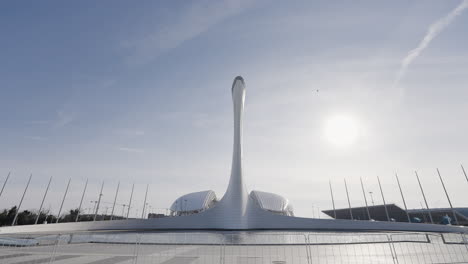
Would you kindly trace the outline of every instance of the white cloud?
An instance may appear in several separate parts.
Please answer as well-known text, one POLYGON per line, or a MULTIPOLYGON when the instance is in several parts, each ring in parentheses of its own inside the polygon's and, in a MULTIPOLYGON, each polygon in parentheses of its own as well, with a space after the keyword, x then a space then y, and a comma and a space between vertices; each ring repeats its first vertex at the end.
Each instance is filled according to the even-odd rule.
POLYGON ((56 128, 60 127, 64 127, 65 126, 72 122, 74 120, 74 116, 71 114, 61 110, 57 111, 57 121, 55 122, 55 126, 56 128))
POLYGON ((118 150, 126 152, 135 153, 143 153, 144 151, 143 149, 135 148, 123 147, 119 147, 118 150))
POLYGON ((134 137, 141 136, 145 135, 145 131, 140 129, 119 129, 114 132, 116 134, 127 136, 131 136, 134 137))
POLYGON ((42 141, 46 140, 46 138, 38 136, 24 136, 24 138, 37 141, 42 141))
POLYGON ((401 65, 396 77, 395 81, 393 86, 396 87, 402 78, 405 74, 408 68, 411 64, 428 46, 432 40, 436 37, 448 26, 452 23, 454 19, 464 11, 468 6, 468 0, 463 0, 458 6, 445 16, 441 18, 429 26, 426 34, 417 47, 409 52, 405 58, 401 61, 401 65))
POLYGON ((47 125, 51 128, 58 128, 63 127, 71 123, 75 118, 74 114, 61 110, 56 111, 56 116, 54 119, 48 120, 37 120, 25 121, 24 124, 29 125, 47 125))
POLYGON ((26 121, 25 124, 32 125, 44 125, 49 124, 52 122, 48 120, 33 120, 31 121, 26 121))

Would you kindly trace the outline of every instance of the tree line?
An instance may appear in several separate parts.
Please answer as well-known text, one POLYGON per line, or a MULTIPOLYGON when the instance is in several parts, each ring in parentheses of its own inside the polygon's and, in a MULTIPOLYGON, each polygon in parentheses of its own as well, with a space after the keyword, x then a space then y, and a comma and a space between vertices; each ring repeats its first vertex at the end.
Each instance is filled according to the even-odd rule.
MULTIPOLYGON (((39 212, 28 211, 30 210, 25 210, 18 213, 17 219, 15 225, 30 225, 35 223, 39 212)), ((0 226, 11 226, 14 218, 17 212, 17 208, 18 207, 14 206, 9 209, 4 209, 0 213, 0 226)), ((53 223, 57 223, 57 216, 53 215, 47 210, 40 212, 37 224, 53 223)), ((58 223, 75 222, 77 216, 80 210, 77 209, 71 209, 67 214, 60 216, 58 223)), ((84 214, 80 214, 78 221, 93 221, 95 215, 84 214)), ((95 220, 110 220, 111 215, 98 215, 95 220)), ((122 219, 122 217, 114 216, 113 219, 122 219)))

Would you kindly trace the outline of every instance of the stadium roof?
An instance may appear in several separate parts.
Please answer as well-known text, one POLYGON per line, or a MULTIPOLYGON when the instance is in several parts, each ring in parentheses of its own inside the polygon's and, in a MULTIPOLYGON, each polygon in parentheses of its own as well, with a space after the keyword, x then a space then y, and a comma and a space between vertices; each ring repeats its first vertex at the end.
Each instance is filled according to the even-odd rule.
MULTIPOLYGON (((334 210, 327 210, 321 211, 333 218, 340 219, 368 220, 369 220, 368 214, 365 206, 363 207, 352 207, 351 209, 353 217, 351 219, 351 213, 349 208, 336 209, 336 218, 334 210)), ((398 222, 408 222, 407 217, 405 210, 394 204, 387 204, 387 208, 389 217, 394 219, 398 222)), ((373 206, 369 206, 369 212, 371 219, 379 221, 388 221, 384 205, 375 205, 373 206)))
MULTIPOLYGON (((443 222, 443 217, 448 216, 454 220, 452 208, 432 208, 430 209, 409 209, 408 212, 410 218, 416 217, 420 218, 423 222, 430 223, 429 212, 430 212, 435 224, 443 222)), ((408 222, 408 218, 405 210, 394 204, 388 204, 387 208, 390 219, 393 219, 397 222, 408 222)), ((369 206, 369 212, 371 216, 371 219, 379 221, 388 221, 386 214, 384 205, 376 205, 374 206, 369 206)), ((333 218, 340 219, 351 219, 350 208, 341 208, 334 210, 324 210, 322 212, 333 218), (334 216, 336 211, 336 217, 334 216)), ((366 207, 352 207, 351 210, 354 220, 369 220, 366 207)), ((454 208, 460 225, 468 225, 468 208, 454 208)))

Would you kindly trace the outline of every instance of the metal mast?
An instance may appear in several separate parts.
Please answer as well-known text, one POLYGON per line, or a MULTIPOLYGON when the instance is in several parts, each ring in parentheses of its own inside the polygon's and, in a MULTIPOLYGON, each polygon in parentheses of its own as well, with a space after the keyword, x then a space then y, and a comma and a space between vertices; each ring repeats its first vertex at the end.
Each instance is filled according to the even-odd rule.
POLYGON ((349 208, 351 220, 355 219, 353 218, 352 209, 349 196, 349 192, 348 191, 346 179, 344 179, 344 182, 346 191, 347 197, 349 208))
POLYGON ((459 224, 456 214, 456 212, 453 207, 449 196, 447 191, 443 180, 440 173, 439 169, 437 167, 437 172, 441 183, 445 193, 450 206, 454 217, 454 219, 457 225, 459 224))
POLYGON ((337 217, 336 212, 334 199, 332 185, 331 186, 331 181, 329 181, 329 185, 331 197, 333 208, 334 216, 335 220, 337 217))
POLYGON ((468 183, 468 177, 466 172, 462 164, 461 166, 462 170, 467 181, 468 183))
POLYGON ((433 220, 431 212, 428 205, 427 200, 425 196, 425 194, 420 181, 417 171, 415 171, 415 174, 421 191, 423 198, 425 202, 426 206, 429 216, 430 220, 432 224, 434 223, 433 220))
POLYGON ((96 221, 98 211, 99 211, 100 202, 103 194, 102 193, 104 184, 104 180, 102 183, 100 192, 98 200, 96 207, 96 210, 94 216, 93 221, 96 221))
POLYGON ((142 215, 142 217, 140 218, 144 219, 145 217, 144 218, 145 213, 146 203, 148 190, 149 184, 147 184, 145 195, 143 206, 142 215))
POLYGON ((134 190, 134 184, 133 182, 132 189, 129 201, 127 214, 126 218, 128 219, 129 218, 129 214, 130 212, 132 199, 134 190))
POLYGON ((118 195, 120 183, 120 182, 119 180, 118 184, 114 200, 111 214, 110 220, 113 220, 114 211, 117 197, 118 195))
POLYGON ((384 195, 381 184, 379 177, 378 175, 377 177, 379 186, 381 194, 383 201, 385 212, 386 213, 387 221, 390 221, 390 219, 386 203, 384 196, 384 195))
POLYGON ((58 223, 60 218, 60 216, 63 206, 64 202, 66 198, 66 197, 69 187, 71 180, 71 178, 70 178, 67 185, 63 198, 61 204, 58 214, 56 221, 56 223, 58 223))
POLYGON ((82 203, 84 198, 88 183, 88 179, 86 179, 85 187, 84 188, 80 202, 77 214, 75 221, 76 222, 78 222, 79 217, 81 209, 82 203))
POLYGON ((22 203, 28 188, 32 177, 32 175, 31 173, 25 189, 24 191, 21 199, 17 209, 16 212, 15 216, 12 222, 12 226, 14 226, 16 222, 18 215, 19 214, 22 203))
POLYGON ((405 199, 403 193, 397 173, 395 173, 395 175, 397 182, 400 192, 403 202, 405 209, 406 214, 408 219, 408 222, 411 223, 411 221, 408 211, 405 199))
POLYGON ((7 176, 0 192, 0 198, 2 194, 9 178, 10 177, 10 173, 12 172, 9 172, 7 176))
POLYGON ((46 188, 46 190, 43 197, 42 201, 40 205, 39 211, 34 224, 37 224, 42 210, 43 204, 47 195, 51 182, 52 178, 52 175, 49 180, 48 184, 46 188))
POLYGON ((371 220, 370 212, 369 209, 367 200, 364 187, 363 182, 361 177, 360 176, 360 181, 362 190, 365 203, 366 207, 367 215, 368 215, 368 219, 371 220))

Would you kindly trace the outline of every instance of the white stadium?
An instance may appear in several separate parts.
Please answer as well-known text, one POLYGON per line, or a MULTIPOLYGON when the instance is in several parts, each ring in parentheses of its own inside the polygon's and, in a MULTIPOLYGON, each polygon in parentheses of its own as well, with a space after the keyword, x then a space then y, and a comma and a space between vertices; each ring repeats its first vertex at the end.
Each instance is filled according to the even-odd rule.
POLYGON ((177 199, 173 203, 170 208, 171 212, 171 215, 179 216, 183 215, 187 215, 199 213, 214 207, 217 202, 217 200, 215 192, 211 190, 203 191, 190 193, 182 196, 177 199))
MULTIPOLYGON (((210 190, 206 191, 194 192, 182 196, 175 200, 171 207, 170 206, 171 215, 175 216, 188 215, 200 213, 213 207, 217 204, 218 200, 214 191, 210 190)), ((262 209, 276 214, 290 216, 294 216, 292 205, 289 202, 289 200, 277 194, 253 190, 250 193, 249 197, 254 201, 256 205, 262 209)))

